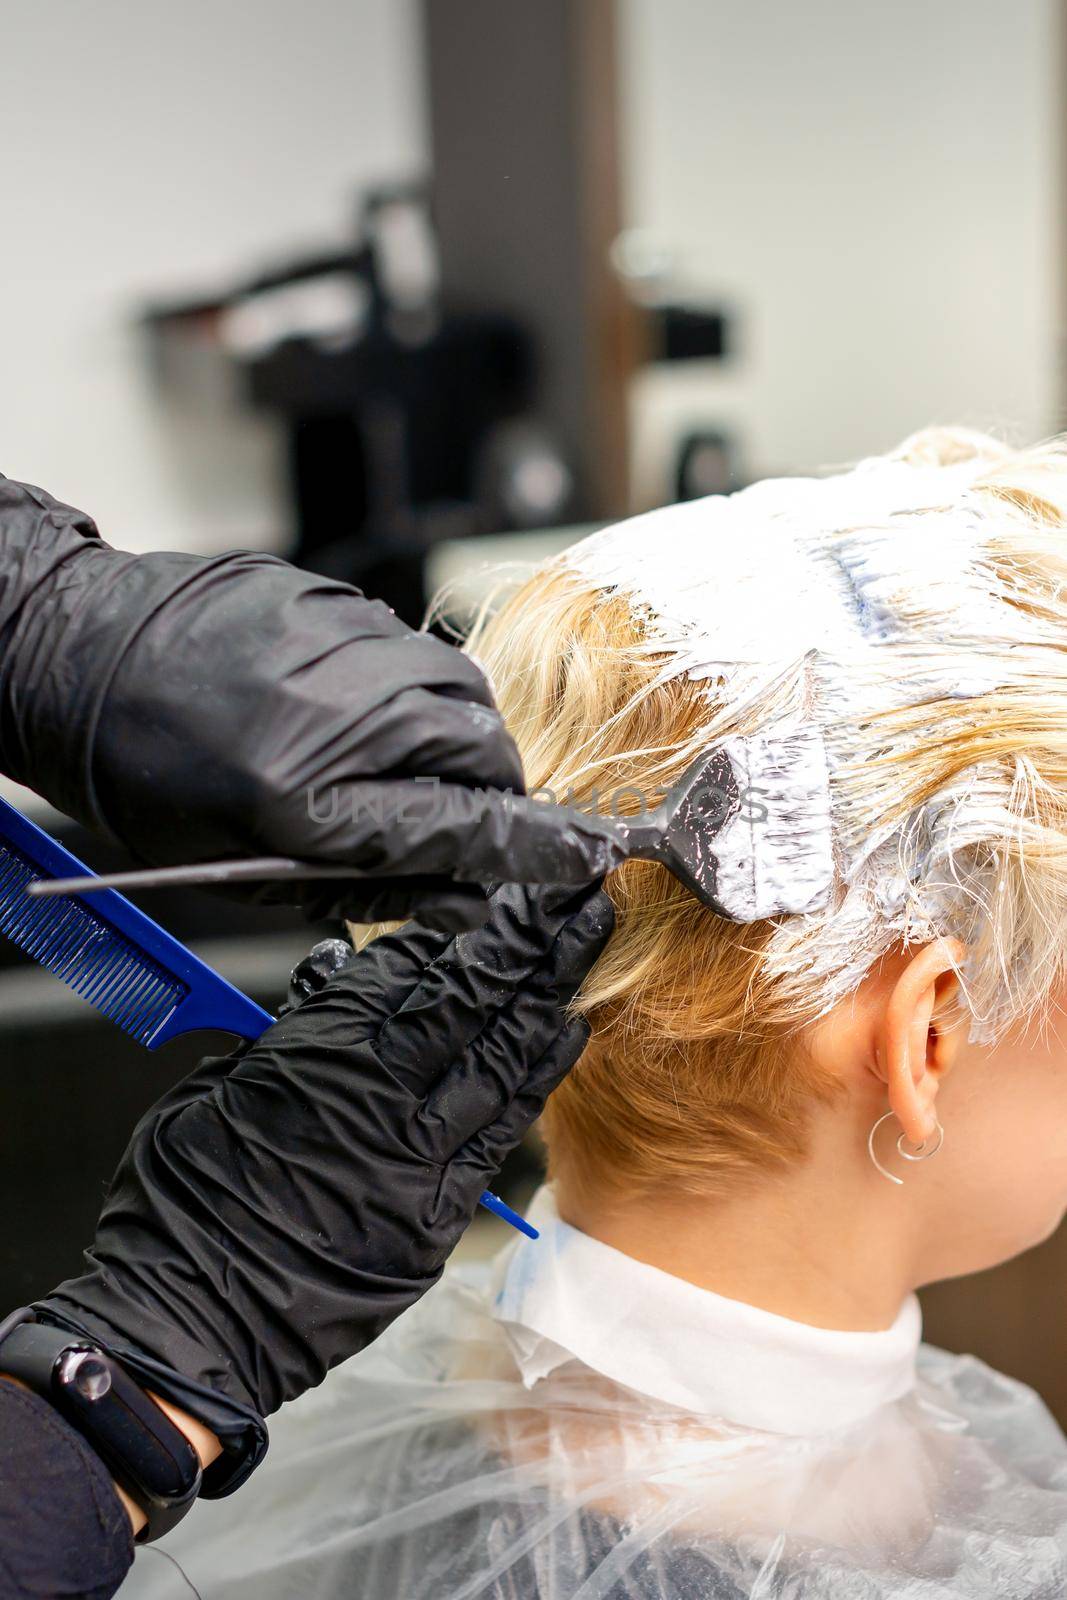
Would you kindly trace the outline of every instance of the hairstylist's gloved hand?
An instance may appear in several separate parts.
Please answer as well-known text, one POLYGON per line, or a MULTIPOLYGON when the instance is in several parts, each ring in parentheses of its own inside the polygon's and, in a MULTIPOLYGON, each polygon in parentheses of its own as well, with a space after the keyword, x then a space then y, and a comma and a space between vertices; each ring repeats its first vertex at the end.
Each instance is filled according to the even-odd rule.
POLYGON ((38 490, 0 479, 0 768, 83 821, 108 828, 141 861, 157 865, 276 854, 354 867, 353 880, 244 888, 246 897, 300 902, 315 916, 339 912, 363 921, 402 919, 415 912, 445 928, 472 925, 485 917, 485 884, 503 881, 589 883, 609 868, 604 829, 593 820, 524 799, 521 763, 479 668, 456 649, 404 625, 383 603, 264 555, 232 555, 211 559, 168 552, 134 557, 106 547, 89 519, 38 490))
POLYGON ((49 1318, 103 1340, 147 1386, 206 1423, 230 1451, 207 1474, 209 1493, 235 1487, 263 1449, 262 1417, 318 1382, 331 1366, 363 1347, 436 1281, 486 1187, 584 1047, 588 1029, 564 1011, 612 930, 611 904, 602 891, 529 890, 510 885, 493 896, 487 925, 454 938, 413 928, 382 938, 339 970, 251 1046, 205 1063, 150 1111, 137 1128, 108 1195, 83 1277, 65 1282, 38 1306, 49 1318))

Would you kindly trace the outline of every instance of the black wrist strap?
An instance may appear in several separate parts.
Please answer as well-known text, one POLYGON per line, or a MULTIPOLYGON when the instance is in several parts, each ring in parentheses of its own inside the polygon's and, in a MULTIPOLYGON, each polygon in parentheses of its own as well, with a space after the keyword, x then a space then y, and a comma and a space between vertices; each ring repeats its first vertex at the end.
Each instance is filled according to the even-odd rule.
POLYGON ((183 1518, 198 1495, 201 1479, 199 1457, 183 1433, 101 1344, 35 1321, 27 1309, 0 1322, 0 1372, 15 1378, 46 1400, 85 1438, 115 1479, 145 1513, 148 1524, 139 1537, 143 1543, 158 1538, 183 1518))

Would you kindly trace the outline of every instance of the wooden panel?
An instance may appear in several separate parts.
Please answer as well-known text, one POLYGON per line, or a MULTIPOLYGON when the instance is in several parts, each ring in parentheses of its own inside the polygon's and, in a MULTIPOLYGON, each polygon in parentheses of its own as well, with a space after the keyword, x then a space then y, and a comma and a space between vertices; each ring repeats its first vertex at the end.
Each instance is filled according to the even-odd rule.
POLYGON ((1067 1428, 1067 1226, 1062 1226, 1049 1241, 1008 1263, 986 1272, 934 1286, 923 1291, 924 1337, 932 1344, 977 1355, 994 1367, 1037 1388, 1063 1427, 1067 1428))
POLYGON ((539 362, 535 404, 569 454, 579 482, 575 515, 602 516, 625 509, 627 480, 626 381, 632 362, 629 309, 607 255, 619 227, 615 0, 424 0, 435 201, 445 293, 453 304, 504 311, 516 316, 535 337, 539 362))

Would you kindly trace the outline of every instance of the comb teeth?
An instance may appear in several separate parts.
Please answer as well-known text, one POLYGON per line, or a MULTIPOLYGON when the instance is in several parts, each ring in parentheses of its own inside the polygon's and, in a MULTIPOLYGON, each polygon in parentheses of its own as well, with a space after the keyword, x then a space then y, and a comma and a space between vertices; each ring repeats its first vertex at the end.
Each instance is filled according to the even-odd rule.
POLYGON ((27 885, 44 877, 28 860, 5 843, 0 843, 0 933, 74 990, 105 1016, 142 1044, 147 1045, 188 992, 187 987, 99 917, 88 904, 73 896, 40 901, 24 894, 27 885))

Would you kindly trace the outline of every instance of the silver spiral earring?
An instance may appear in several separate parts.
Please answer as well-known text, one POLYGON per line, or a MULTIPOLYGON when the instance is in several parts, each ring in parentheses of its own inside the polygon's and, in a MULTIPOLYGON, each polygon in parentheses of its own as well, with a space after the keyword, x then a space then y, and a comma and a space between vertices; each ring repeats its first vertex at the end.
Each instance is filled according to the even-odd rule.
MULTIPOLYGON (((903 1159, 914 1162, 924 1161, 939 1153, 944 1141, 944 1129, 935 1116, 935 1132, 920 1143, 909 1148, 905 1148, 908 1142, 905 1134, 901 1131, 896 1141, 897 1151, 903 1159)), ((870 1130, 867 1141, 870 1158, 877 1171, 889 1181, 899 1186, 903 1186, 903 1179, 888 1171, 879 1160, 874 1149, 875 1135, 882 1124, 896 1114, 889 1110, 876 1120, 870 1130)))

